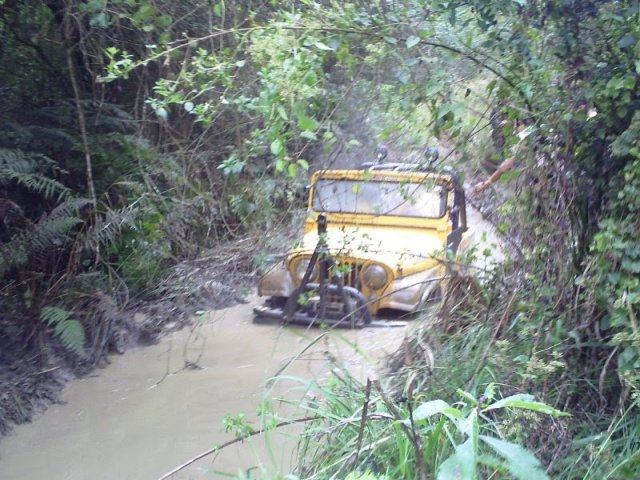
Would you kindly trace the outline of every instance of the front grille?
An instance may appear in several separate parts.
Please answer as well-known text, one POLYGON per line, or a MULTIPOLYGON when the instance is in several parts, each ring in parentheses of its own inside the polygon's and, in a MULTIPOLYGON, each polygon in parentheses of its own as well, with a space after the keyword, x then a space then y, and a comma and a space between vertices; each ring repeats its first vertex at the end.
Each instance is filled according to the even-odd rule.
POLYGON ((357 288, 359 289, 361 286, 361 280, 362 265, 355 262, 350 262, 336 261, 334 268, 338 275, 342 277, 344 285, 347 286, 357 288))

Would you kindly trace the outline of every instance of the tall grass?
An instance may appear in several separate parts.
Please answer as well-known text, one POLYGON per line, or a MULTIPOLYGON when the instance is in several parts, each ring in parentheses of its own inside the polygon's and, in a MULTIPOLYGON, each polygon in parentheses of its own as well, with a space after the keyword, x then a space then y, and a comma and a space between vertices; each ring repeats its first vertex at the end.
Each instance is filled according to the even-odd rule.
POLYGON ((441 399, 432 399, 413 385, 405 385, 404 392, 384 385, 378 380, 368 380, 364 385, 344 370, 339 370, 326 385, 316 384, 315 389, 319 399, 305 406, 316 419, 307 426, 300 442, 299 463, 295 478, 314 479, 423 479, 432 478, 445 479, 449 478, 474 479, 481 473, 496 478, 543 479, 548 478, 535 456, 520 445, 507 441, 502 431, 502 425, 523 411, 558 417, 566 414, 535 400, 530 395, 518 394, 496 400, 498 391, 495 383, 488 384, 479 398, 460 389, 456 391, 457 401, 449 403, 441 399))

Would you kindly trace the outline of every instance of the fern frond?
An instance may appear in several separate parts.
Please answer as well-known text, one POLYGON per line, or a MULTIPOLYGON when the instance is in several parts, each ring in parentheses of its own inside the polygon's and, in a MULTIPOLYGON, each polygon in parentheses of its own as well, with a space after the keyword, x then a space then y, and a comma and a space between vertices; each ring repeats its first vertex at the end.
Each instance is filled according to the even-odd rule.
POLYGON ((57 196, 58 200, 70 197, 70 190, 59 182, 39 172, 39 167, 44 163, 49 170, 56 163, 42 155, 29 153, 26 153, 18 149, 12 149, 0 148, 0 184, 7 184, 13 181, 33 192, 44 195, 46 199, 51 199, 57 196))
POLYGON ((34 160, 34 156, 19 149, 0 148, 0 168, 6 168, 21 173, 33 173, 36 168, 36 163, 34 160))
MULTIPOLYGON (((31 137, 30 143, 21 147, 27 151, 42 152, 58 158, 68 156, 70 152, 76 149, 77 141, 76 137, 69 132, 57 127, 32 125, 26 128, 31 137)), ((56 169, 57 166, 54 161, 54 165, 48 165, 56 169)))
POLYGON ((13 268, 26 264, 30 258, 42 252, 47 248, 60 246, 67 239, 69 234, 82 221, 78 218, 74 217, 52 218, 44 217, 37 223, 27 230, 22 231, 13 237, 10 241, 0 245, 0 278, 13 268))
POLYGON ((94 248, 98 245, 104 246, 113 244, 126 226, 127 228, 136 229, 135 221, 140 211, 140 207, 133 205, 128 206, 117 210, 108 210, 96 220, 95 224, 90 227, 85 236, 87 247, 94 248))
MULTIPOLYGON (((109 131, 116 131, 131 132, 136 130, 136 123, 129 112, 114 104, 104 103, 97 104, 92 100, 81 100, 81 103, 87 117, 87 126, 91 129, 91 133, 109 131)), ((74 129, 76 121, 76 107, 75 102, 67 100, 61 100, 50 106, 40 108, 34 111, 31 116, 38 124, 57 127, 58 128, 74 129)))
POLYGON ((59 201, 70 197, 71 191, 59 182, 55 180, 39 174, 24 173, 5 167, 0 167, 0 182, 5 184, 10 181, 14 181, 23 186, 32 192, 43 195, 47 199, 55 199, 59 201))
POLYGON ((54 333, 59 339, 64 347, 73 352, 80 355, 84 353, 85 341, 85 333, 84 328, 80 322, 72 318, 72 313, 62 308, 51 306, 46 306, 41 309, 40 318, 45 324, 54 328, 54 333))
POLYGON ((63 217, 61 218, 48 218, 38 222, 30 237, 32 245, 40 249, 44 249, 52 245, 59 246, 63 241, 67 239, 69 234, 76 226, 82 222, 78 217, 63 217))
POLYGON ((74 215, 78 215, 81 209, 92 204, 91 200, 87 198, 78 197, 76 198, 71 198, 66 200, 57 206, 48 214, 48 218, 50 219, 68 217, 73 217, 74 215))

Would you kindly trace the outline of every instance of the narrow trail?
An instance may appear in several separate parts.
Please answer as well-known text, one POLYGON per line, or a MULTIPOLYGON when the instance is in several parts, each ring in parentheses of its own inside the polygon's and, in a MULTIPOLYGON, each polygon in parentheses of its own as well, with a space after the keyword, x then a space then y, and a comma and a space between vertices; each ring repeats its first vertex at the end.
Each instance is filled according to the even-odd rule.
MULTIPOLYGON (((375 360, 397 349, 404 334, 402 328, 334 332, 321 339, 305 355, 296 356, 323 331, 252 324, 251 309, 258 300, 254 297, 250 303, 210 313, 192 332, 186 329, 163 339, 159 344, 112 357, 110 365, 88 377, 73 382, 63 391, 62 404, 51 406, 47 412, 32 423, 18 426, 12 434, 0 442, 0 476, 3 480, 46 479, 52 480, 119 479, 143 480, 156 478, 197 454, 233 438, 233 434, 220 431, 223 416, 244 414, 248 422, 256 429, 256 409, 263 399, 265 381, 282 369, 283 378, 267 391, 273 406, 284 416, 293 415, 295 408, 277 399, 283 399, 295 404, 306 394, 309 380, 325 377, 331 368, 327 354, 339 359, 355 376, 373 375, 375 360)), ((286 428, 284 432, 255 437, 196 463, 173 477, 188 479, 220 478, 220 472, 236 473, 262 463, 268 471, 266 479, 291 463, 299 426, 286 428)))

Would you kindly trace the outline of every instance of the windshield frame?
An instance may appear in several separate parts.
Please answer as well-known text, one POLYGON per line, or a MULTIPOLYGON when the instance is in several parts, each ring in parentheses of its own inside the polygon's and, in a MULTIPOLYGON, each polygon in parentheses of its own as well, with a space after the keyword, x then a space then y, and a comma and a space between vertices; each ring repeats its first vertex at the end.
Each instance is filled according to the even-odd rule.
MULTIPOLYGON (((421 176, 417 178, 413 175, 409 176, 388 175, 378 176, 365 176, 325 175, 319 175, 314 178, 310 191, 309 208, 315 212, 336 215, 349 215, 369 217, 389 217, 422 220, 438 220, 443 218, 447 213, 449 205, 449 193, 450 189, 446 182, 439 181, 439 179, 428 176, 421 176), (442 189, 439 193, 440 206, 439 210, 440 215, 436 216, 415 214, 399 214, 394 211, 406 203, 411 202, 411 198, 406 198, 396 206, 385 211, 357 211, 357 207, 346 210, 342 210, 327 208, 321 208, 317 195, 319 182, 342 182, 355 186, 362 183, 371 184, 376 183, 397 184, 399 188, 409 188, 413 186, 417 188, 426 183, 433 183, 433 188, 426 193, 435 193, 436 188, 442 189)), ((353 191, 356 196, 361 192, 353 191)))

